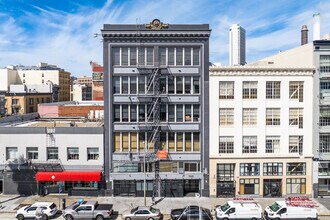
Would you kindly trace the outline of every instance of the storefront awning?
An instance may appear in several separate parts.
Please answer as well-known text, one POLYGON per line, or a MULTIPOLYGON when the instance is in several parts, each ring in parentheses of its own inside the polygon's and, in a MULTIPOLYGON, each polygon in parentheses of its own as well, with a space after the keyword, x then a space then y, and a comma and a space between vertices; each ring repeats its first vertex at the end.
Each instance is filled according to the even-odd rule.
POLYGON ((100 171, 90 172, 67 171, 62 171, 64 172, 37 172, 36 176, 36 180, 39 181, 52 181, 56 182, 65 181, 83 181, 81 182, 95 181, 99 182, 101 178, 101 173, 100 171))

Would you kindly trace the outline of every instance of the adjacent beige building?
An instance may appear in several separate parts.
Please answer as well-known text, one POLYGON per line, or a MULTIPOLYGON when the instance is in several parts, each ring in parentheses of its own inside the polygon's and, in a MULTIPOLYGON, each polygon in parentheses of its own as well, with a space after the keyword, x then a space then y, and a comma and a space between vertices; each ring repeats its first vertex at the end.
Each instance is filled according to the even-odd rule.
POLYGON ((260 197, 275 197, 289 195, 312 195, 313 134, 313 106, 318 94, 315 90, 313 77, 315 70, 312 66, 303 68, 285 67, 239 66, 235 67, 222 67, 210 68, 210 121, 214 122, 210 124, 210 168, 209 173, 210 195, 219 197, 244 195, 260 197))

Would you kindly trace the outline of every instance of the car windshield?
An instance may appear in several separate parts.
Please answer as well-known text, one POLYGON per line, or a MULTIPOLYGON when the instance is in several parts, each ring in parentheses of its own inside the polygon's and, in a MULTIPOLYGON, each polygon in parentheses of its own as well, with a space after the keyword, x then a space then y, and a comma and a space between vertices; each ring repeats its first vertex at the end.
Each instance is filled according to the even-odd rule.
POLYGON ((150 210, 152 213, 156 213, 157 211, 157 210, 151 207, 150 206, 150 210))
POLYGON ((230 208, 230 205, 227 203, 223 204, 225 205, 220 206, 220 209, 224 212, 230 208))
POLYGON ((138 207, 137 207, 133 209, 132 208, 131 213, 133 213, 138 210, 138 207))
POLYGON ((72 209, 74 210, 80 205, 76 204, 74 205, 73 205, 72 209))
POLYGON ((56 206, 53 202, 50 206, 50 209, 54 209, 56 206))
POLYGON ((276 202, 274 202, 273 204, 268 207, 274 212, 276 212, 282 207, 276 202))
POLYGON ((28 206, 24 209, 25 210, 31 207, 31 205, 28 206))

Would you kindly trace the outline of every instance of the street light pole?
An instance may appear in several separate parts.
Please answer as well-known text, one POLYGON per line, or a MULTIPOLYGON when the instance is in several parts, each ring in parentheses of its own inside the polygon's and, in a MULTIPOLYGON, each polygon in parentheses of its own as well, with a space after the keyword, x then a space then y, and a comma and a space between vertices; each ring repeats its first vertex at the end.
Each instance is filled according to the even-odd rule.
POLYGON ((144 142, 143 141, 144 147, 144 206, 146 206, 146 147, 144 142))

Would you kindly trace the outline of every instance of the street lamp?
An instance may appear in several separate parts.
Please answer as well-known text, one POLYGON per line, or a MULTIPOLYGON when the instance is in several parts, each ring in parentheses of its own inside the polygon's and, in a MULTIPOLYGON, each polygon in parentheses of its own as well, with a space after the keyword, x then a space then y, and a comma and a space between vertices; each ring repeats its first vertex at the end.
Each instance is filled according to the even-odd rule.
POLYGON ((143 140, 144 150, 144 206, 146 206, 146 148, 145 143, 143 140))

